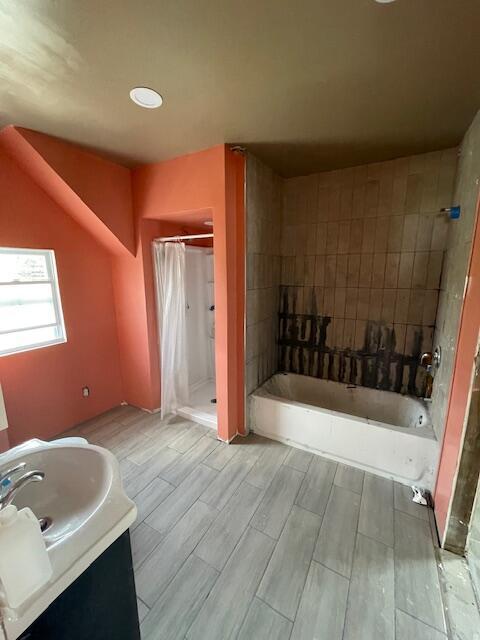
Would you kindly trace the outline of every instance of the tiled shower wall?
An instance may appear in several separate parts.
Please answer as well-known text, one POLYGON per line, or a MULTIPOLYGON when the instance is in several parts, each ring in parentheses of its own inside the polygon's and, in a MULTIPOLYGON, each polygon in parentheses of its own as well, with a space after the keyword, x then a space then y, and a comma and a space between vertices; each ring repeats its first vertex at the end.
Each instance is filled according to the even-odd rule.
POLYGON ((350 383, 420 395, 425 393, 425 371, 418 366, 421 352, 431 351, 441 274, 449 221, 439 208, 451 206, 456 162, 456 148, 443 151, 288 180, 284 184, 284 204, 279 335, 279 369, 350 383))
POLYGON ((270 377, 277 370, 277 340, 280 270, 281 259, 280 255, 282 219, 282 188, 281 179, 271 170, 249 153, 246 164, 246 225, 247 229, 246 302, 246 385, 248 394, 270 377))

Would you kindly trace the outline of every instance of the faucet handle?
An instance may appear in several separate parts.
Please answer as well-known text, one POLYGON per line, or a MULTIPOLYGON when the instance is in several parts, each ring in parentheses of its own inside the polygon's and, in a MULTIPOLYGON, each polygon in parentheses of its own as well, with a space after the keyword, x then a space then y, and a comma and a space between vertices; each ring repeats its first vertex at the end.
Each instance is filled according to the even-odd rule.
POLYGON ((10 505, 12 502, 16 494, 21 488, 30 483, 35 482, 39 482, 43 480, 45 476, 44 472, 37 470, 32 470, 34 471, 29 471, 24 474, 9 486, 8 490, 5 495, 1 496, 0 503, 0 510, 10 505))
POLYGON ((12 475, 20 471, 24 470, 26 466, 26 462, 21 462, 15 466, 4 471, 0 473, 0 485, 7 479, 12 475))
POLYGON ((432 352, 426 352, 421 355, 420 362, 421 366, 427 367, 432 365, 432 359, 433 357, 432 352))

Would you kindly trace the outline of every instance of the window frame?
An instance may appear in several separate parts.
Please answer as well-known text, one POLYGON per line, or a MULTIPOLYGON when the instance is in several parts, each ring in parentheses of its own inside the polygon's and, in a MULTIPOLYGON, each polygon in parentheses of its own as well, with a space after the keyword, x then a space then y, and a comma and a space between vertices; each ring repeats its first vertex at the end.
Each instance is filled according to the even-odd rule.
POLYGON ((16 285, 17 286, 41 284, 50 284, 52 292, 52 296, 55 318, 56 322, 15 329, 0 331, 0 335, 19 333, 32 330, 53 327, 57 327, 61 336, 42 342, 36 342, 23 346, 9 348, 5 350, 0 349, 0 357, 3 357, 19 353, 62 344, 67 342, 67 335, 65 326, 56 264, 55 253, 53 249, 39 249, 8 247, 0 247, 0 254, 44 255, 48 279, 23 281, 4 281, 0 279, 0 287, 16 285))

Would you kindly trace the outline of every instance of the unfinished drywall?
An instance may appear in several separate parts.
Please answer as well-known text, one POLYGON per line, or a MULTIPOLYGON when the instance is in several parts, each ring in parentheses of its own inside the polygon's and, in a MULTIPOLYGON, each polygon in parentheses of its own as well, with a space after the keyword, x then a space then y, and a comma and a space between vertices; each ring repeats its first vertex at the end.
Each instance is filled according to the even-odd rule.
POLYGON ((470 257, 479 187, 480 169, 480 111, 465 135, 461 147, 453 199, 454 203, 461 206, 461 215, 459 219, 450 223, 447 241, 447 248, 442 278, 434 344, 440 346, 442 351, 442 361, 433 385, 432 418, 439 439, 443 433, 448 401, 448 397, 453 370, 456 345, 468 263, 470 257))
POLYGON ((276 348, 279 300, 282 202, 282 181, 274 172, 249 153, 246 164, 246 225, 247 229, 246 300, 246 388, 248 395, 273 374, 277 368, 277 353, 276 348))
POLYGON ((456 165, 456 149, 448 150, 287 180, 285 190, 280 305, 279 366, 282 370, 339 381, 422 396, 425 392, 425 370, 419 366, 420 353, 431 350, 443 258, 449 222, 441 208, 450 206, 456 165))

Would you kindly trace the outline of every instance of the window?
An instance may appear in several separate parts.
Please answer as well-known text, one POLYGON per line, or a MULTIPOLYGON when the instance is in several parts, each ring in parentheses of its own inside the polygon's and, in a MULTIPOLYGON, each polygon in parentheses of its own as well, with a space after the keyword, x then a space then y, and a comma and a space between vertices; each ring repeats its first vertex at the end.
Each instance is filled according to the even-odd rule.
POLYGON ((54 252, 50 250, 0 248, 0 356, 66 342, 66 336, 63 319, 54 252))

